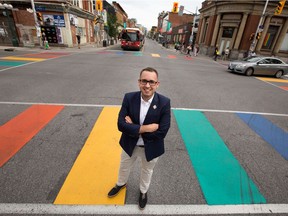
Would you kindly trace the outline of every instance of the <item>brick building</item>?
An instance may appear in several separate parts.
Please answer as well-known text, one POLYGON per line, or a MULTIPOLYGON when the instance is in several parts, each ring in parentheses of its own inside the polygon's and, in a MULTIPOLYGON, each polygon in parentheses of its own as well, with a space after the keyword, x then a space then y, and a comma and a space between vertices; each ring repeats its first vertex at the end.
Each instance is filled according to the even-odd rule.
POLYGON ((31 4, 31 0, 25 0, 21 1, 7 1, 1 3, 0 8, 0 45, 27 46, 33 46, 41 44, 41 37, 45 32, 45 36, 51 46, 64 46, 73 47, 76 43, 76 33, 81 33, 81 43, 87 43, 94 42, 95 39, 94 34, 94 22, 95 16, 93 13, 93 7, 92 0, 80 1, 56 0, 51 0, 47 1, 39 0, 34 1, 36 16, 34 19, 33 5, 31 4), (7 8, 7 5, 11 5, 13 8, 7 8), (35 27, 38 24, 39 28, 35 27), (35 24, 35 18, 37 19, 35 24))
POLYGON ((164 11, 159 14, 158 19, 158 33, 159 31, 158 40, 159 40, 162 36, 164 41, 168 41, 173 43, 178 42, 188 44, 190 38, 194 16, 190 14, 184 14, 181 16, 178 15, 178 13, 166 12, 164 12, 164 11))
POLYGON ((127 25, 128 16, 124 9, 122 8, 120 4, 115 1, 112 2, 112 3, 115 9, 117 20, 117 22, 120 28, 119 27, 119 32, 125 27, 127 27, 124 25, 127 25))

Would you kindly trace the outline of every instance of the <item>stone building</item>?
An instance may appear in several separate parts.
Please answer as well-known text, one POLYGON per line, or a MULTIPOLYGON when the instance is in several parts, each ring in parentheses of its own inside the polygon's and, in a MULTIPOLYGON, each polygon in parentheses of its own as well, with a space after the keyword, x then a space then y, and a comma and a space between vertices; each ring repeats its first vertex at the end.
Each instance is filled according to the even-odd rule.
POLYGON ((259 24, 259 30, 262 32, 260 38, 256 40, 255 49, 256 53, 262 55, 272 55, 286 57, 288 56, 288 6, 287 2, 281 14, 279 15, 274 15, 274 14, 278 1, 269 1, 264 16, 263 13, 266 1, 262 0, 257 0, 217 1, 207 0, 202 3, 202 7, 199 11, 200 13, 199 28, 196 40, 200 47, 200 53, 211 56, 213 53, 216 46, 218 46, 220 53, 228 46, 231 51, 230 58, 233 59, 241 58, 247 54, 251 46, 253 35, 257 30, 259 24), (261 18, 263 22, 259 22, 261 18))

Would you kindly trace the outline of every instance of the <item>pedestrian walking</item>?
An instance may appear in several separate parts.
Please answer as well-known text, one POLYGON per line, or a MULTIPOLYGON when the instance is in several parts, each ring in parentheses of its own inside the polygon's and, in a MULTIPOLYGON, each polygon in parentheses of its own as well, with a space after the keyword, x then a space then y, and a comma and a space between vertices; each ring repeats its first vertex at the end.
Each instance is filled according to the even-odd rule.
POLYGON ((49 45, 48 40, 45 33, 46 32, 42 32, 41 39, 42 37, 42 44, 44 49, 47 50, 49 49, 49 45))
POLYGON ((46 36, 45 32, 42 32, 41 37, 42 42, 42 46, 45 47, 46 36))
POLYGON ((198 44, 196 44, 195 43, 194 48, 193 52, 194 50, 194 55, 195 57, 198 56, 199 51, 199 47, 198 44))
POLYGON ((214 52, 214 61, 217 61, 217 59, 219 55, 219 51, 217 46, 216 45, 214 52))
POLYGON ((47 38, 44 42, 45 46, 44 44, 44 47, 47 51, 49 48, 49 44, 47 38))
POLYGON ((181 46, 181 48, 180 52, 184 54, 185 54, 185 48, 186 50, 185 43, 184 41, 181 46))
POLYGON ((180 42, 176 42, 174 47, 177 53, 178 49, 179 51, 181 46, 180 43, 180 42))
POLYGON ((81 37, 81 36, 80 32, 77 32, 76 37, 77 39, 78 49, 80 49, 81 37))
POLYGON ((125 94, 119 114, 118 119, 118 128, 122 133, 120 140, 120 144, 122 148, 121 161, 118 175, 118 179, 115 186, 108 192, 108 197, 111 198, 117 195, 126 186, 131 169, 135 161, 140 157, 141 163, 140 189, 139 200, 139 209, 144 210, 148 200, 147 192, 149 188, 152 176, 153 170, 159 158, 164 152, 164 139, 170 127, 171 111, 170 99, 156 92, 156 90, 159 86, 158 73, 155 68, 148 67, 141 70, 138 82, 140 91, 127 93, 125 94))
POLYGON ((229 47, 227 47, 224 52, 224 60, 228 60, 228 59, 230 52, 229 47))
POLYGON ((190 44, 187 48, 187 57, 188 55, 191 56, 190 51, 191 53, 192 47, 190 44))

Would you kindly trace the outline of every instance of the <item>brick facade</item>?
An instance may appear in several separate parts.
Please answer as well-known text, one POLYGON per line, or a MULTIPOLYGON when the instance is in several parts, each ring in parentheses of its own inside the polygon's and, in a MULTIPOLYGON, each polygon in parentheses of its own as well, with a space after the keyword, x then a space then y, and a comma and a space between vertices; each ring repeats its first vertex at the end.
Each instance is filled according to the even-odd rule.
POLYGON ((220 53, 228 47, 231 51, 230 58, 235 59, 242 57, 249 52, 254 51, 258 54, 263 55, 274 55, 282 57, 288 57, 288 4, 286 3, 285 7, 280 15, 273 15, 278 1, 270 1, 263 17, 262 15, 266 1, 254 1, 242 0, 232 2, 230 1, 209 1, 207 0, 202 3, 202 8, 199 10, 200 14, 199 28, 196 40, 200 47, 200 53, 212 56, 216 46, 218 46, 220 53), (252 33, 261 32, 261 36, 258 39, 250 40, 252 33), (260 19, 262 16, 262 21, 260 24, 260 19))

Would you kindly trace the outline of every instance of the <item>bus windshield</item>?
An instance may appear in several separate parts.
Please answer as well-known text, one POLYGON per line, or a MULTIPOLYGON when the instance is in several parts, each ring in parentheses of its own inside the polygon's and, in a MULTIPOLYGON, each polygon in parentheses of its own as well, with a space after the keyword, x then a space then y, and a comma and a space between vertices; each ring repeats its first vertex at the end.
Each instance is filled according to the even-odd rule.
POLYGON ((122 39, 129 41, 139 41, 139 36, 134 32, 124 32, 122 36, 122 39))

